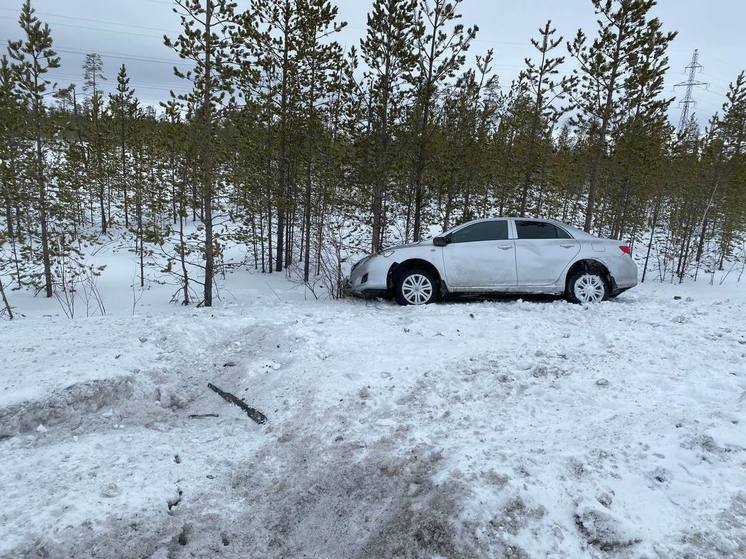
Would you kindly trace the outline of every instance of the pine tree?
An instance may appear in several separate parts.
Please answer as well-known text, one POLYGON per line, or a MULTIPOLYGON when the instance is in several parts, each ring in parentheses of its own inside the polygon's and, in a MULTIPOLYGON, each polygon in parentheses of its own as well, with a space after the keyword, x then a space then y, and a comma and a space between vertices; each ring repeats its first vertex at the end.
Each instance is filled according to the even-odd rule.
POLYGON ((722 221, 723 220, 720 243, 720 259, 718 265, 719 269, 723 270, 723 262, 726 257, 731 255, 733 242, 746 223, 746 83, 746 73, 741 71, 734 82, 730 83, 726 102, 723 107, 723 116, 721 128, 725 136, 725 146, 728 152, 728 168, 723 181, 723 200, 721 204, 722 221))
POLYGON ((35 175, 37 191, 37 206, 41 231, 42 258, 45 293, 50 299, 53 295, 49 233, 48 197, 46 172, 45 149, 43 137, 43 127, 45 123, 45 107, 44 98, 51 83, 45 76, 49 70, 60 67, 60 59, 52 48, 53 42, 50 29, 37 18, 29 0, 25 0, 19 18, 19 24, 25 34, 25 38, 17 41, 9 41, 8 51, 11 58, 16 61, 16 70, 18 77, 18 88, 30 109, 29 114, 30 127, 35 147, 35 175))
POLYGON ((371 248, 374 253, 382 248, 386 222, 383 210, 384 194, 387 187, 390 173, 392 130, 395 123, 396 110, 403 102, 402 82, 405 75, 412 72, 415 62, 413 49, 417 0, 375 0, 367 18, 367 35, 361 42, 361 55, 369 69, 367 77, 370 87, 374 160, 372 164, 373 171, 371 204, 372 224, 371 248))
POLYGON ((301 111, 301 103, 299 87, 299 75, 303 40, 302 36, 304 24, 302 17, 304 11, 298 7, 305 0, 257 0, 255 7, 257 15, 265 27, 258 46, 260 61, 268 76, 272 76, 271 93, 271 105, 275 108, 272 112, 277 119, 277 186, 274 195, 276 202, 276 217, 275 270, 279 272, 292 263, 293 185, 293 149, 297 139, 293 137, 293 121, 301 111))
POLYGON ((188 214, 188 205, 189 201, 186 186, 188 180, 184 152, 186 141, 181 115, 177 104, 172 101, 165 104, 165 116, 167 124, 166 128, 162 131, 169 156, 170 181, 172 188, 172 199, 174 207, 174 218, 177 222, 178 232, 178 243, 175 249, 179 260, 180 273, 178 273, 182 294, 181 299, 181 305, 189 305, 191 301, 190 292, 190 279, 187 266, 187 258, 190 252, 190 248, 186 240, 184 225, 188 214))
POLYGON ((127 144, 135 97, 135 92, 129 85, 130 80, 127 74, 126 66, 123 64, 118 71, 116 93, 110 95, 109 110, 114 120, 119 153, 119 181, 123 196, 123 208, 125 223, 125 227, 129 228, 129 204, 128 185, 129 179, 127 153, 127 144))
POLYGON ((311 225, 314 182, 314 169, 316 157, 316 146, 321 137, 322 123, 318 113, 318 104, 334 93, 331 89, 333 71, 342 55, 342 48, 337 42, 326 39, 331 35, 338 32, 345 26, 347 22, 336 22, 337 10, 328 0, 305 0, 299 5, 303 27, 301 31, 302 42, 300 46, 301 76, 307 85, 305 93, 305 145, 306 167, 305 171, 304 210, 302 236, 304 240, 302 247, 304 257, 303 280, 307 285, 310 279, 311 243, 311 225))
POLYGON ((101 166, 102 166, 100 119, 103 111, 103 97, 99 86, 101 81, 106 79, 103 73, 103 63, 99 54, 95 53, 88 53, 83 64, 84 90, 90 93, 89 104, 89 109, 91 120, 92 130, 90 139, 92 155, 92 174, 97 187, 100 210, 101 232, 105 234, 107 230, 107 219, 105 207, 105 192, 101 166))
POLYGON ((733 233, 732 221, 743 222, 743 207, 738 198, 743 196, 743 184, 738 181, 730 182, 735 177, 743 178, 743 153, 746 142, 746 75, 742 71, 733 83, 729 84, 727 99, 722 108, 723 116, 716 115, 713 119, 711 127, 712 134, 708 143, 706 153, 709 165, 710 193, 702 213, 699 225, 699 238, 697 244, 695 278, 702 258, 708 226, 712 219, 713 210, 717 209, 717 201, 720 196, 726 200, 723 205, 725 221, 721 254, 725 255, 728 251, 733 233), (728 201, 736 202, 731 206, 728 201))
POLYGON ((539 29, 540 36, 539 40, 531 38, 531 43, 538 52, 539 61, 535 62, 529 58, 525 59, 526 68, 522 72, 518 81, 525 89, 526 95, 531 96, 531 110, 527 140, 528 145, 518 213, 522 216, 526 215, 528 196, 537 167, 543 167, 537 153, 539 142, 546 141, 551 132, 551 128, 565 110, 557 106, 574 88, 576 79, 564 76, 555 82, 555 77, 564 61, 564 57, 553 57, 551 52, 559 46, 563 40, 561 36, 554 38, 556 31, 551 25, 551 21, 547 21, 543 28, 539 29))
POLYGON ((215 243, 213 224, 213 208, 217 178, 216 148, 219 144, 216 127, 219 109, 233 92, 233 82, 235 75, 231 53, 232 37, 237 25, 236 4, 228 0, 174 0, 177 7, 173 11, 179 14, 183 33, 173 40, 164 37, 165 44, 176 51, 180 57, 194 64, 194 69, 184 73, 174 67, 176 76, 192 81, 194 88, 192 93, 173 96, 194 109, 195 140, 198 145, 197 155, 200 171, 201 198, 205 231, 204 250, 205 264, 203 305, 212 306, 213 294, 215 243))
POLYGON ((479 215, 487 216, 489 203, 486 189, 476 187, 489 181, 490 172, 486 166, 489 159, 489 132, 496 109, 498 100, 496 96, 497 78, 492 73, 493 51, 489 50, 485 56, 476 56, 475 68, 466 70, 443 101, 443 120, 439 124, 439 132, 436 136, 440 141, 440 160, 449 162, 445 169, 439 169, 438 164, 433 164, 434 174, 440 178, 433 181, 434 185, 442 184, 438 194, 439 199, 445 194, 443 216, 443 230, 450 228, 458 204, 458 194, 461 194, 459 222, 467 221, 479 215), (474 200, 480 190, 483 195, 480 212, 474 200))
POLYGON ((6 222, 7 237, 13 241, 15 237, 13 211, 19 202, 18 164, 21 154, 21 139, 23 131, 24 121, 23 107, 17 95, 17 86, 16 73, 5 55, 0 60, 0 198, 6 222))
POLYGON ((572 43, 568 43, 568 50, 580 67, 575 71, 579 79, 580 91, 576 99, 579 112, 576 121, 580 126, 590 126, 594 137, 593 146, 594 150, 590 167, 588 182, 588 191, 583 230, 590 231, 596 209, 599 186, 604 158, 608 156, 608 142, 610 132, 622 113, 621 96, 624 82, 630 71, 629 62, 637 58, 639 49, 645 33, 647 12, 656 4, 655 0, 592 0, 598 17, 597 37, 589 45, 586 36, 580 29, 572 43))
MULTIPOLYGON (((648 188, 653 184, 657 161, 661 159, 666 148, 666 139, 670 137, 672 131, 667 119, 667 111, 673 99, 664 97, 664 78, 668 67, 667 48, 677 33, 663 33, 661 21, 655 18, 648 22, 639 41, 637 51, 626 60, 630 70, 625 79, 622 103, 622 115, 615 140, 618 161, 621 167, 618 192, 613 210, 616 215, 612 222, 611 235, 615 238, 621 238, 633 212, 631 192, 635 187, 648 188)), ((645 193, 641 191, 638 197, 644 197, 645 193)))
POLYGON ((415 132, 412 179, 413 209, 412 228, 414 241, 418 241, 421 235, 423 206, 425 193, 424 174, 428 162, 429 134, 434 101, 440 84, 455 74, 465 61, 465 54, 478 30, 477 25, 466 29, 462 24, 456 23, 461 17, 457 9, 462 0, 420 0, 415 35, 418 47, 417 60, 417 67, 408 78, 415 88, 414 126, 415 132))
MULTIPOLYGON (((15 217, 19 214, 23 196, 19 179, 21 172, 20 160, 22 156, 22 138, 25 114, 16 89, 16 75, 6 56, 1 56, 0 61, 0 209, 5 218, 5 234, 0 230, 0 248, 5 241, 11 244, 11 277, 14 272, 18 287, 21 287, 21 266, 17 240, 21 235, 21 231, 14 225, 15 217)), ((4 251, 0 251, 0 282, 7 260, 4 256, 4 251)), ((12 320, 13 313, 3 292, 7 313, 12 320)))

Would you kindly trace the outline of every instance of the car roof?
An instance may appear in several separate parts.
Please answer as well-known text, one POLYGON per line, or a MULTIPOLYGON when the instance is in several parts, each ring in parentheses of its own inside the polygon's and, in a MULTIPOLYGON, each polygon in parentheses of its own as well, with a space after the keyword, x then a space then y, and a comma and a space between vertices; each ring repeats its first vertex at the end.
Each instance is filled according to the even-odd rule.
POLYGON ((569 227, 567 225, 557 220, 549 218, 526 217, 512 216, 500 216, 498 217, 492 217, 475 219, 456 225, 450 229, 453 230, 468 225, 476 223, 485 222, 507 220, 509 219, 525 221, 533 221, 548 222, 565 227, 569 227))

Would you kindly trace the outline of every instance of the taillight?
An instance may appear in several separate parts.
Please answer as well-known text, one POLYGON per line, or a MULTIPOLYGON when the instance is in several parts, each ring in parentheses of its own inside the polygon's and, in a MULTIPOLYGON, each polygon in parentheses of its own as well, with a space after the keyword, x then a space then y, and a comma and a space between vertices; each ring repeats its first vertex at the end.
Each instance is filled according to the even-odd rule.
POLYGON ((620 245, 619 247, 622 252, 627 255, 631 256, 631 247, 628 245, 620 245))

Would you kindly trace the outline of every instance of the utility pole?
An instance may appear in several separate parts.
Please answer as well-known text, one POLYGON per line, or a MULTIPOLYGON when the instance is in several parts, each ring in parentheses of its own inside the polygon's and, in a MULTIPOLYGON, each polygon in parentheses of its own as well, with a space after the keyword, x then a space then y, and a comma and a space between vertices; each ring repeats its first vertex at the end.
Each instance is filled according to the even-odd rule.
POLYGON ((690 107, 694 107, 696 103, 692 97, 694 87, 701 86, 709 86, 709 83, 696 81, 695 77, 697 70, 701 71, 704 67, 698 63, 698 49, 695 49, 692 56, 690 63, 686 68, 689 71, 687 80, 674 85, 674 87, 686 87, 684 98, 678 103, 682 108, 682 110, 678 126, 678 130, 681 134, 688 124, 690 116, 690 107))

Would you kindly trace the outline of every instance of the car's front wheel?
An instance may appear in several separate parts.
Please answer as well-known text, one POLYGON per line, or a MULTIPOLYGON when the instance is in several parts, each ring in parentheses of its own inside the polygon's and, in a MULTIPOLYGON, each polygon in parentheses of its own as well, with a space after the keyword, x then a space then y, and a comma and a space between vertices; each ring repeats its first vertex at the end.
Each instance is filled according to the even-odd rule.
POLYGON ((570 279, 568 283, 567 297, 571 302, 580 304, 597 303, 603 301, 608 298, 609 292, 606 281, 601 275, 596 272, 590 271, 582 271, 573 275, 570 279))
POLYGON ((436 300, 438 288, 435 280, 429 272, 419 269, 407 270, 398 278, 395 288, 395 295, 397 303, 401 305, 421 305, 430 303, 436 300))

